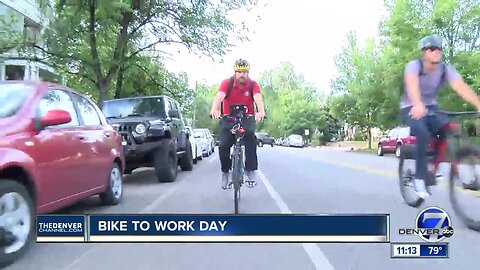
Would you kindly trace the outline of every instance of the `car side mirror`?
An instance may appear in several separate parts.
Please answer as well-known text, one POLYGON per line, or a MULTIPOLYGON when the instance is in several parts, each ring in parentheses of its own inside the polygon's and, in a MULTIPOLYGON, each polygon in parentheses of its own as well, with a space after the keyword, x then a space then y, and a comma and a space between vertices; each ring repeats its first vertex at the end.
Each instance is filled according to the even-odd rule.
POLYGON ((42 127, 52 126, 64 124, 71 122, 72 119, 70 114, 68 111, 55 109, 57 110, 49 110, 40 120, 42 127))
POLYGON ((169 117, 174 118, 180 118, 180 114, 179 114, 178 110, 172 110, 174 109, 170 110, 169 109, 168 115, 169 117))

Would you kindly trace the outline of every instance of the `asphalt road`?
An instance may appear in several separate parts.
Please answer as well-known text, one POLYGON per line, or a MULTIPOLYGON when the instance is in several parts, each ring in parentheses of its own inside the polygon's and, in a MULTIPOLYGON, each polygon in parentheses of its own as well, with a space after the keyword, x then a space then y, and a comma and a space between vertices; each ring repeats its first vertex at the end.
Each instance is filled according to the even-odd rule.
MULTIPOLYGON (((475 251, 480 251, 480 234, 467 230, 454 215, 444 188, 438 187, 424 206, 440 206, 448 211, 453 220, 455 234, 450 240, 450 259, 390 259, 390 244, 164 244, 36 244, 25 257, 7 269, 12 270, 72 270, 95 269, 111 270, 128 269, 306 269, 367 269, 476 269, 475 251)), ((396 175, 397 163, 396 158, 346 152, 329 149, 269 147, 259 148, 260 176, 261 180, 254 189, 244 189, 242 194, 241 211, 247 213, 391 213, 391 241, 420 241, 419 237, 402 237, 395 234, 398 228, 412 227, 419 209, 414 209, 404 204, 399 194, 396 175)), ((146 169, 137 171, 126 177, 124 200, 120 205, 113 207, 98 207, 98 198, 92 198, 63 211, 67 213, 233 213, 232 192, 220 190, 218 151, 214 155, 198 163, 192 172, 181 172, 176 183, 160 184, 154 180, 153 171, 146 169)))

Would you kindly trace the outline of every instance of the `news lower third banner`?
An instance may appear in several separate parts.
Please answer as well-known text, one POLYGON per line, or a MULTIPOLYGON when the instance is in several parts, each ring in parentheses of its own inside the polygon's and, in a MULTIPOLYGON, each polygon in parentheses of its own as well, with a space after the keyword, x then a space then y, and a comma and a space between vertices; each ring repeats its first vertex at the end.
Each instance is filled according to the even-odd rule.
POLYGON ((37 221, 37 242, 90 242, 234 242, 290 242, 295 243, 318 242, 389 242, 390 224, 388 214, 376 215, 209 215, 150 214, 146 215, 97 215, 77 216, 62 215, 52 216, 38 216, 37 221))

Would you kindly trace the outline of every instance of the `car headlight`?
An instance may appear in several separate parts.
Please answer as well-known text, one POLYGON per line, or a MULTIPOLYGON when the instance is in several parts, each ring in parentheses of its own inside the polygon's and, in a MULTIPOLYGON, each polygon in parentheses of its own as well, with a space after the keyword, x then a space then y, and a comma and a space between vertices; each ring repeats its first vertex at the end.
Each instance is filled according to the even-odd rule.
POLYGON ((145 133, 147 128, 145 124, 141 123, 139 124, 137 124, 135 128, 135 132, 139 134, 143 134, 145 133))

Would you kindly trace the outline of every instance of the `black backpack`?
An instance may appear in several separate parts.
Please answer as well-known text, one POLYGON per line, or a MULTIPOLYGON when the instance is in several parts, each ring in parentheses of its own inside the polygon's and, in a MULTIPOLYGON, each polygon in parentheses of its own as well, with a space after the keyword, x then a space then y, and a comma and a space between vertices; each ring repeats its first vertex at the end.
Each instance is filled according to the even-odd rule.
MULTIPOLYGON (((442 73, 440 81, 440 85, 442 85, 445 83, 446 71, 446 67, 445 63, 442 62, 441 64, 442 66, 442 73)), ((422 76, 424 76, 425 75, 423 67, 423 61, 420 59, 418 59, 420 67, 419 74, 417 75, 422 76)), ((402 75, 401 93, 405 92, 404 91, 404 79, 402 75)))
MULTIPOLYGON (((234 76, 231 76, 229 80, 229 86, 228 86, 226 95, 224 99, 228 98, 232 90, 234 82, 234 76)), ((254 100, 253 96, 253 92, 254 84, 253 81, 250 85, 249 91, 251 96, 252 100, 254 100)), ((221 111, 223 115, 223 102, 222 100, 221 107, 221 111)))

